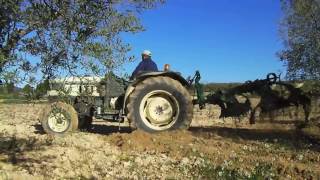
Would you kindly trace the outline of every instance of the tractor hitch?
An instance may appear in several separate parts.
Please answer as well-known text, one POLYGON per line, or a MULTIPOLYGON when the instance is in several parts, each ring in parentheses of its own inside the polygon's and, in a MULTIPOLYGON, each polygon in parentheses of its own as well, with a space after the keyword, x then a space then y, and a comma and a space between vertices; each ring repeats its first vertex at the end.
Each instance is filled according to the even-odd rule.
POLYGON ((194 100, 194 104, 199 104, 199 108, 202 109, 206 108, 205 107, 206 101, 206 99, 204 95, 203 85, 200 83, 201 77, 200 72, 197 70, 194 75, 193 78, 190 78, 190 77, 186 80, 188 81, 190 86, 192 86, 193 82, 194 82, 195 93, 197 97, 197 98, 198 99, 194 100))

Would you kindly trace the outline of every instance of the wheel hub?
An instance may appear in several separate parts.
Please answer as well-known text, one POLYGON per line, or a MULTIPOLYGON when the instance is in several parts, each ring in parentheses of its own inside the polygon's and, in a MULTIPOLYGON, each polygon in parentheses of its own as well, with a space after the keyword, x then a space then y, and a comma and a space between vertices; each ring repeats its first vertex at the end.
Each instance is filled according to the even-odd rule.
POLYGON ((162 115, 164 110, 163 111, 163 107, 159 106, 157 106, 155 112, 157 115, 162 115))
POLYGON ((162 125, 168 124, 172 120, 174 113, 171 102, 167 99, 163 97, 152 97, 148 99, 146 109, 145 107, 145 112, 147 119, 149 119, 151 123, 162 125))
POLYGON ((51 113, 49 116, 48 120, 48 124, 49 128, 56 132, 60 133, 66 131, 68 128, 70 124, 70 123, 65 116, 61 113, 51 113))
POLYGON ((166 91, 160 90, 155 90, 145 95, 141 102, 140 107, 140 114, 142 119, 146 125, 153 129, 160 130, 164 130, 169 128, 177 121, 179 113, 179 104, 174 96, 170 93, 166 91))

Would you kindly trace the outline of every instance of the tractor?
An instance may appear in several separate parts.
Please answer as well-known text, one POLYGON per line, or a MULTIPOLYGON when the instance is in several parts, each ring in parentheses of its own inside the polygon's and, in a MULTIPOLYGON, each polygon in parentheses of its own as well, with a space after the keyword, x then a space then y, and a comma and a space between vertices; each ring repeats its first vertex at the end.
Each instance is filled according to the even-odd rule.
MULTIPOLYGON (((170 71, 161 71, 157 72, 146 72, 139 75, 134 80, 128 81, 115 75, 111 72, 107 73, 105 77, 98 79, 94 85, 88 81, 72 80, 66 80, 64 84, 69 84, 69 90, 68 103, 61 101, 57 101, 58 93, 53 93, 55 87, 59 86, 58 81, 51 81, 51 93, 48 92, 51 103, 44 110, 40 119, 43 128, 46 133, 56 135, 62 135, 80 129, 90 129, 93 118, 98 119, 102 119, 107 121, 123 123, 127 119, 132 129, 139 129, 151 133, 170 130, 186 129, 190 126, 193 116, 193 101, 189 92, 192 82, 185 79, 179 73, 170 71)), ((67 89, 63 86, 63 90, 67 89)))
POLYGON ((305 121, 308 122, 310 110, 311 102, 309 97, 303 94, 301 90, 288 83, 278 81, 281 78, 272 73, 268 74, 266 79, 251 81, 230 89, 225 92, 217 91, 206 96, 204 95, 203 86, 200 82, 201 76, 199 71, 196 72, 193 78, 183 78, 179 73, 171 71, 161 71, 159 72, 146 72, 139 75, 134 80, 128 81, 115 75, 111 72, 106 74, 105 78, 86 77, 82 78, 58 80, 50 82, 52 91, 48 92, 50 98, 54 101, 44 110, 41 116, 41 120, 42 126, 46 133, 56 135, 63 135, 67 133, 78 129, 89 130, 92 125, 93 118, 114 122, 122 123, 128 121, 132 129, 139 129, 151 133, 171 130, 188 129, 191 123, 193 116, 193 105, 198 104, 200 109, 205 108, 206 104, 214 104, 221 106, 221 118, 226 117, 240 117, 250 112, 249 122, 253 125, 257 108, 261 108, 261 112, 267 112, 291 106, 297 106, 302 105, 305 113, 305 121), (256 107, 252 107, 250 100, 245 94, 257 94, 261 99, 259 103, 256 107), (62 96, 53 90, 58 87, 67 92, 67 96, 62 96), (246 96, 246 101, 243 103, 238 102, 236 95, 246 96), (54 97, 66 97, 68 104, 62 101, 58 101, 54 97), (194 90, 197 97, 193 99, 190 93, 194 90), (280 88, 280 92, 273 89, 280 88))

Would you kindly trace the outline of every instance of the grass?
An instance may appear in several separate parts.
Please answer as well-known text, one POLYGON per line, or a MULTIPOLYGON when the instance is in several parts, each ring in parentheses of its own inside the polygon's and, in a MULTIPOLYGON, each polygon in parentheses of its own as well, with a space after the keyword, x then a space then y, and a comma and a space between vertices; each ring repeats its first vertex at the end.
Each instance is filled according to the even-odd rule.
MULTIPOLYGON (((195 164, 192 163, 184 164, 178 168, 181 174, 191 173, 192 179, 205 179, 238 180, 255 180, 274 179, 278 179, 279 174, 274 170, 272 164, 264 162, 259 162, 250 170, 245 170, 240 167, 235 167, 227 163, 220 164, 216 164, 206 155, 196 152, 191 152, 186 157, 196 157, 201 160, 203 160, 195 164)), ((190 161, 193 162, 192 158, 190 161)))
POLYGON ((26 97, 20 96, 17 94, 11 93, 13 94, 9 93, 8 94, 6 93, 1 93, 0 96, 0 103, 25 103, 29 101, 25 98, 26 97))
POLYGON ((256 166, 249 174, 245 174, 238 169, 227 168, 220 165, 216 166, 211 163, 207 161, 205 162, 207 163, 202 164, 202 166, 195 167, 197 168, 192 170, 197 173, 197 177, 200 176, 204 179, 218 179, 235 180, 239 179, 248 180, 256 180, 273 179, 277 179, 277 173, 273 170, 272 165, 266 163, 262 163, 256 166))
POLYGON ((31 100, 21 95, 14 93, 0 93, 0 105, 1 103, 8 104, 17 104, 34 103, 39 103, 46 102, 46 100, 31 100))

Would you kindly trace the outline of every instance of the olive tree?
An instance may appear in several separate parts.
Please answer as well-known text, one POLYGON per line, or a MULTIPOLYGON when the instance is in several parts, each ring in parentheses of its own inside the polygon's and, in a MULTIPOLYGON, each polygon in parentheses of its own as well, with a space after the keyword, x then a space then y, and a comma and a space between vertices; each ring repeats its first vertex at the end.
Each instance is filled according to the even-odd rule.
POLYGON ((124 63, 133 59, 128 53, 131 49, 130 44, 124 42, 121 36, 125 33, 135 33, 144 30, 139 18, 140 13, 148 9, 154 8, 159 4, 163 3, 163 0, 0 0, 0 73, 8 69, 17 68, 26 72, 39 69, 46 78, 50 78, 63 71, 73 74, 81 72, 88 72, 98 74, 103 74, 108 71, 119 68, 124 63), (34 56, 40 59, 37 63, 31 62, 29 56, 34 56))
POLYGON ((280 25, 280 30, 284 44, 284 48, 279 54, 280 58, 285 64, 287 68, 287 75, 289 79, 319 79, 320 75, 320 0, 281 0, 282 4, 282 8, 284 13, 284 17, 280 25))

